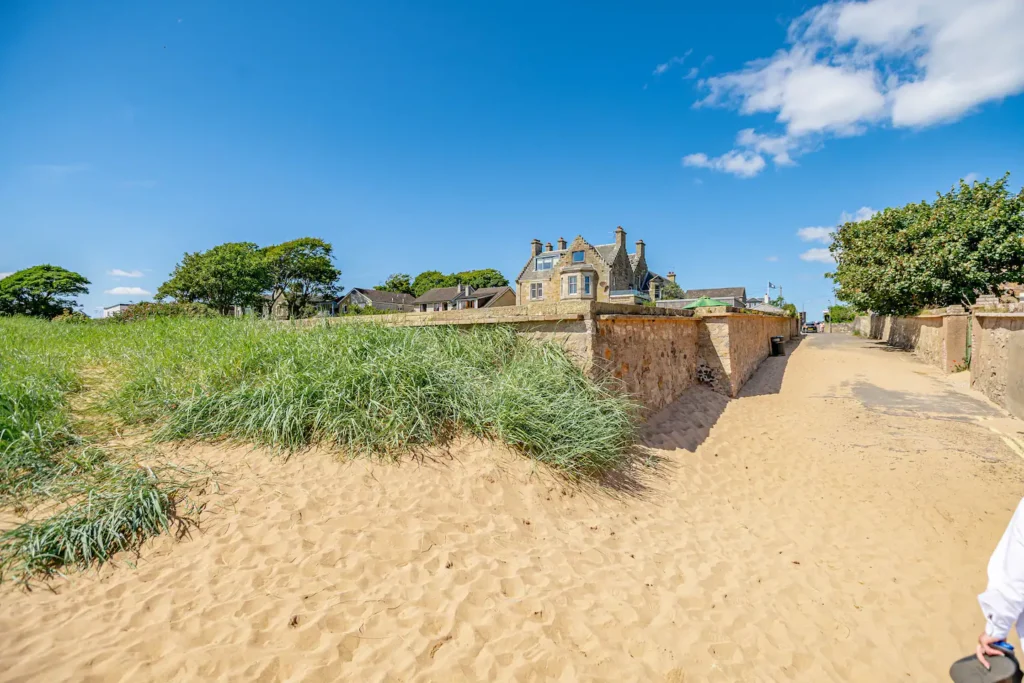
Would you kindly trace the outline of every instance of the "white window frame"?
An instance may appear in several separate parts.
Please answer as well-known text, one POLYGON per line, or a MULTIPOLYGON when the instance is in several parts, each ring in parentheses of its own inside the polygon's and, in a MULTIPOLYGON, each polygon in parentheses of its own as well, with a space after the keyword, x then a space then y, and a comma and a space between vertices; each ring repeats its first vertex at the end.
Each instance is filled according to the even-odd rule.
POLYGON ((538 256, 535 260, 535 271, 545 271, 553 269, 557 257, 553 256, 538 256))
POLYGON ((567 278, 567 295, 576 295, 578 292, 578 276, 574 275, 569 275, 567 278))
POLYGON ((591 280, 591 275, 583 275, 583 295, 590 295, 592 287, 591 280))
POLYGON ((530 284, 530 300, 543 300, 543 282, 534 282, 530 284))
POLYGON ((572 263, 581 263, 585 262, 585 250, 577 250, 572 252, 572 256, 571 259, 572 263), (577 260, 577 255, 581 256, 577 260))

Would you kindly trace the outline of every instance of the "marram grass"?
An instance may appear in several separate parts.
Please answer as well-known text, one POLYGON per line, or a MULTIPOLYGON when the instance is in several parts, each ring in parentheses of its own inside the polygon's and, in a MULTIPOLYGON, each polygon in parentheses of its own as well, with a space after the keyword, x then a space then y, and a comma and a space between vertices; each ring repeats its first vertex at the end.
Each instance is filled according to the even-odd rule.
POLYGON ((373 323, 325 326, 302 330, 265 321, 222 319, 157 319, 125 324, 60 325, 29 319, 0 319, 0 506, 60 510, 4 532, 0 544, 0 567, 9 575, 47 574, 67 565, 88 566, 185 521, 177 510, 187 503, 187 483, 172 472, 154 474, 107 452, 84 436, 82 417, 71 410, 71 399, 83 389, 83 369, 105 378, 89 405, 106 419, 150 429, 156 441, 228 439, 291 450, 323 444, 354 453, 390 456, 445 443, 459 434, 493 440, 574 477, 593 476, 622 464, 634 442, 639 406, 611 383, 586 376, 557 345, 527 341, 508 327, 447 328, 389 328, 373 323))

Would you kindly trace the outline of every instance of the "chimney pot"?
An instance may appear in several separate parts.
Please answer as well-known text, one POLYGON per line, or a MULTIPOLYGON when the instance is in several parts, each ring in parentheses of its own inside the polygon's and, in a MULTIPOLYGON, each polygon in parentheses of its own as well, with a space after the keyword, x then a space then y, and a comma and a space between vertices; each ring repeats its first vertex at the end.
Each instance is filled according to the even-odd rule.
POLYGON ((676 274, 671 271, 667 273, 667 279, 675 284, 676 280, 676 274))
POLYGON ((553 247, 551 243, 549 242, 545 244, 546 248, 545 250, 549 252, 553 250, 553 247))
POLYGON ((640 259, 644 258, 645 248, 645 242, 641 239, 636 242, 636 253, 640 259))
POLYGON ((537 239, 533 239, 531 243, 532 252, 534 256, 540 254, 542 250, 541 242, 537 239))
POLYGON ((565 250, 567 247, 566 241, 564 238, 560 237, 557 242, 559 251, 560 250, 565 250))

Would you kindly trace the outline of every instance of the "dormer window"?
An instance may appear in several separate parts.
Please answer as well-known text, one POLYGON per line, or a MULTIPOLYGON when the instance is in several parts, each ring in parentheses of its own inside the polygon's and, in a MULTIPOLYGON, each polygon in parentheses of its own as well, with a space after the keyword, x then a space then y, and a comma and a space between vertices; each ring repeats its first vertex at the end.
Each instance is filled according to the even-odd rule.
POLYGON ((585 252, 582 250, 572 252, 572 263, 583 263, 585 260, 585 252))
POLYGON ((535 271, 543 271, 552 269, 558 257, 554 256, 544 256, 535 258, 535 271))

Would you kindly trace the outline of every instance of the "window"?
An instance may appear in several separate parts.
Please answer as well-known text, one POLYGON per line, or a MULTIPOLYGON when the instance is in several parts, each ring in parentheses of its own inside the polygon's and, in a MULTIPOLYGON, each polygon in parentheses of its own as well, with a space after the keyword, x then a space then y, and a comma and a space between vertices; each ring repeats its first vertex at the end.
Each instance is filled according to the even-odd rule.
POLYGON ((535 271, 541 271, 552 269, 557 258, 554 256, 545 256, 543 257, 537 257, 535 261, 535 271))
POLYGON ((572 275, 567 278, 567 293, 570 295, 576 295, 578 286, 578 276, 572 275))
POLYGON ((583 275, 583 294, 587 295, 591 294, 591 275, 583 275))
POLYGON ((576 251, 572 252, 572 263, 582 263, 585 259, 585 255, 584 251, 580 250, 581 251, 576 251))
POLYGON ((530 299, 543 299, 543 283, 531 283, 530 288, 530 299))

